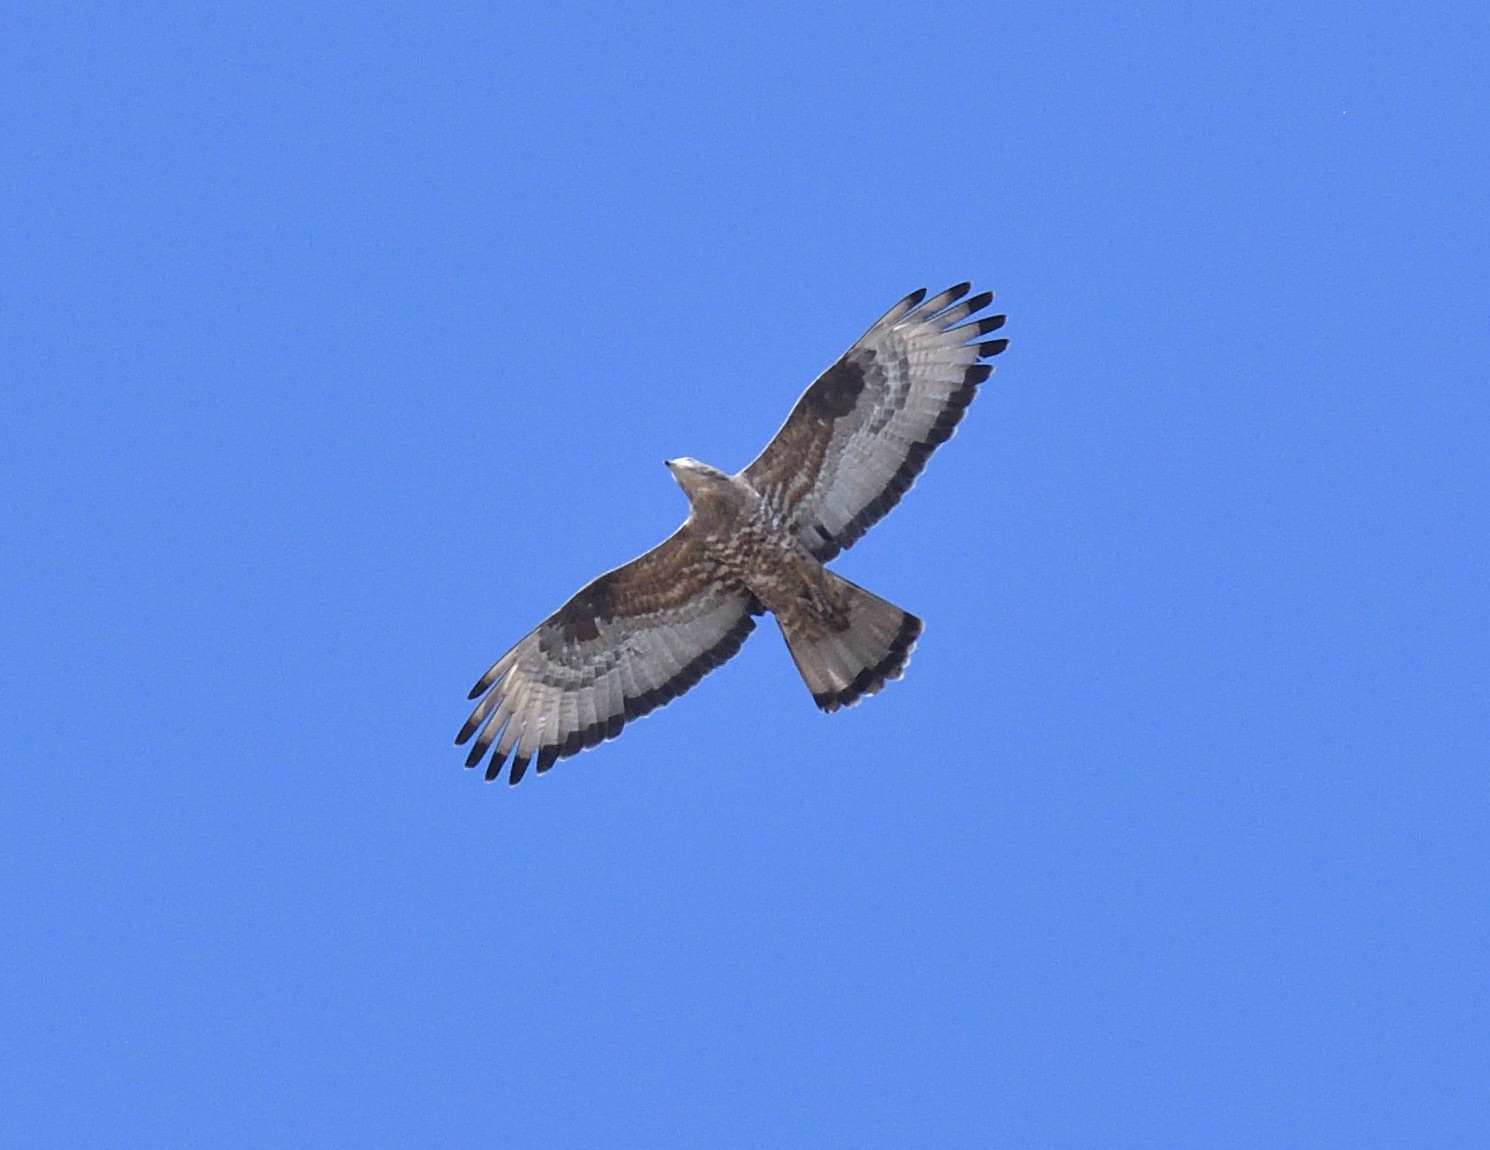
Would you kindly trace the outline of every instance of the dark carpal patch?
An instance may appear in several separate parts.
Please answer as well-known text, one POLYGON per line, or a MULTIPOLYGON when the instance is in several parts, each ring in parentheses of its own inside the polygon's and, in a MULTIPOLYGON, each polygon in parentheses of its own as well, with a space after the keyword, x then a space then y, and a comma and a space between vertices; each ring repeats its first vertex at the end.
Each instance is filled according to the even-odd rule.
POLYGON ((596 639, 599 633, 597 621, 608 621, 614 617, 616 602, 615 573, 611 572, 595 580, 580 591, 552 617, 553 624, 560 628, 564 639, 569 642, 586 642, 596 639))
POLYGON ((865 364, 873 358, 873 352, 861 350, 851 359, 847 357, 841 359, 820 376, 804 394, 801 401, 802 409, 826 421, 832 421, 851 413, 866 384, 865 364))

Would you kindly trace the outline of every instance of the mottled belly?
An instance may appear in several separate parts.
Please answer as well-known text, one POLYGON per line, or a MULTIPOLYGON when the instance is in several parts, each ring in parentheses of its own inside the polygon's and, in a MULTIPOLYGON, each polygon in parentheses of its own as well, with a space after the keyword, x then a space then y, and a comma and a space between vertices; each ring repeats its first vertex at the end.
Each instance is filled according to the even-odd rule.
POLYGON ((723 540, 711 541, 711 551, 786 628, 813 638, 845 630, 850 622, 848 606, 832 575, 790 536, 774 537, 748 528, 723 540))

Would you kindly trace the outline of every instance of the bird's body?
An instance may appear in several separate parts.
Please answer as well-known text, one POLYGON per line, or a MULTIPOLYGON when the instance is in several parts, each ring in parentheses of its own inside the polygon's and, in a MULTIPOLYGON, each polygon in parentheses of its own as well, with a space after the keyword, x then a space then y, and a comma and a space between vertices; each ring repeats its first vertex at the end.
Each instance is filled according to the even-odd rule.
POLYGON ((686 457, 667 464, 691 500, 690 521, 703 552, 779 621, 784 628, 818 635, 848 626, 846 598, 832 586, 831 575, 804 547, 744 476, 731 476, 686 457))
POLYGON ((670 700, 735 653, 763 611, 774 615, 817 706, 829 711, 851 705, 902 674, 922 621, 829 571, 824 564, 894 506, 937 445, 948 438, 990 367, 977 361, 1002 352, 1008 340, 968 343, 1002 326, 1003 315, 954 326, 989 304, 990 292, 956 304, 970 287, 964 283, 922 305, 924 290, 902 300, 804 393, 783 427, 754 462, 734 476, 687 457, 667 464, 691 503, 689 518, 664 544, 592 582, 491 667, 470 694, 483 697, 456 739, 458 745, 479 733, 466 765, 474 766, 496 745, 486 778, 496 778, 508 754, 514 754, 510 782, 516 784, 535 755, 538 769, 619 733, 624 723, 670 700))

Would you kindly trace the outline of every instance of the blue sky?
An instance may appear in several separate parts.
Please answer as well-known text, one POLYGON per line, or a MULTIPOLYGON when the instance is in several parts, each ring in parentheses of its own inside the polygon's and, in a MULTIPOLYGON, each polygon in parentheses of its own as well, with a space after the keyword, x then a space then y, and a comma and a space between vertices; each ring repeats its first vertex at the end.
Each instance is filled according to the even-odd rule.
POLYGON ((0 716, 6 777, 0 813, 0 1143, 31 1146, 1466 1147, 1490 1137, 1490 812, 1486 569, 1490 248, 1490 21, 1482 6, 1008 3, 968 7, 349 5, 10 5, 0 19, 0 716), (968 278, 997 291, 1013 346, 908 500, 834 567, 927 620, 908 676, 850 713, 818 714, 772 625, 691 693, 610 743, 515 789, 484 785, 451 744, 475 675, 586 580, 662 540, 686 509, 661 460, 686 453, 731 470, 753 458, 806 384, 901 294, 968 278))

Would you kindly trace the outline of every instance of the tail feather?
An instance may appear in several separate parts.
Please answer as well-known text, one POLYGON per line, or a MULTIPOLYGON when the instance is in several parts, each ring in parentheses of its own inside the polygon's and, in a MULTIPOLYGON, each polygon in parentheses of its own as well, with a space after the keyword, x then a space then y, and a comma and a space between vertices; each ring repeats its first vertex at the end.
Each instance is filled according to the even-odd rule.
POLYGON ((923 626, 920 619, 830 572, 825 572, 849 601, 850 627, 817 639, 782 627, 782 632, 795 662, 818 707, 828 712, 857 703, 863 697, 878 692, 888 680, 900 678, 923 626))

